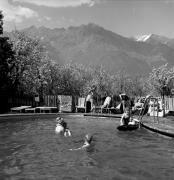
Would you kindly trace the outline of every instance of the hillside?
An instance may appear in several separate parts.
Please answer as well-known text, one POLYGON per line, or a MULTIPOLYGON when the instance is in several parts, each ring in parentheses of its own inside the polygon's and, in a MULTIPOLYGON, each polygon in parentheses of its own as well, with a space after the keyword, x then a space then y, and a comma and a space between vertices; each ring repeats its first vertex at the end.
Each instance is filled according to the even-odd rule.
POLYGON ((122 70, 126 71, 132 75, 142 74, 146 74, 150 72, 152 67, 161 65, 168 62, 169 66, 174 66, 174 51, 172 47, 173 43, 168 40, 168 43, 164 43, 161 41, 156 42, 152 39, 148 41, 137 41, 133 39, 124 37, 112 32, 105 29, 97 25, 93 24, 86 25, 82 25, 78 27, 70 27, 67 29, 61 28, 63 29, 51 29, 43 27, 37 28, 33 26, 29 28, 22 30, 30 36, 35 38, 39 38, 48 51, 53 60, 61 64, 71 62, 94 66, 103 65, 107 71, 113 73, 122 70), (170 42, 172 45, 169 46, 170 42))

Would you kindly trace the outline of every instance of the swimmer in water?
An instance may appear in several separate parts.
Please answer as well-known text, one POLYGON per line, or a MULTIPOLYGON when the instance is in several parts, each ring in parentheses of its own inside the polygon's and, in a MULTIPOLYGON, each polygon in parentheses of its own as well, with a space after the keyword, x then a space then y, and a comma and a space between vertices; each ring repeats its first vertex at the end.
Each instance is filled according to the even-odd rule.
POLYGON ((120 121, 120 125, 128 125, 128 124, 130 121, 131 117, 131 113, 129 108, 125 108, 125 111, 122 116, 120 121))
POLYGON ((68 149, 71 150, 80 150, 85 149, 89 147, 90 147, 93 137, 89 134, 86 134, 84 139, 84 143, 81 147, 74 149, 68 149))
POLYGON ((57 123, 55 131, 56 134, 62 134, 66 137, 71 136, 71 132, 67 126, 67 123, 62 119, 64 118, 58 117, 56 119, 57 123))

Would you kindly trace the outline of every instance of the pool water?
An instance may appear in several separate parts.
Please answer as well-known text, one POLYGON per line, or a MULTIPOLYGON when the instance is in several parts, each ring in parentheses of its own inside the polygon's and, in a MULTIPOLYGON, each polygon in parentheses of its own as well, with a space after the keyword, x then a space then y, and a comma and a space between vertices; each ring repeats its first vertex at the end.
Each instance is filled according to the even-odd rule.
POLYGON ((122 132, 117 130, 116 128, 119 124, 119 120, 112 118, 100 118, 86 117, 75 115, 63 115, 64 118, 72 132, 72 137, 65 137, 55 134, 55 130, 56 124, 55 117, 43 118, 29 117, 22 120, 8 121, 0 123, 0 179, 3 180, 81 180, 137 180, 156 180, 173 179, 174 171, 174 143, 173 139, 167 138, 143 129, 139 129, 131 132, 122 132), (85 150, 70 151, 69 149, 80 147, 83 143, 83 139, 86 133, 92 134, 94 138, 92 142, 91 147, 85 150))

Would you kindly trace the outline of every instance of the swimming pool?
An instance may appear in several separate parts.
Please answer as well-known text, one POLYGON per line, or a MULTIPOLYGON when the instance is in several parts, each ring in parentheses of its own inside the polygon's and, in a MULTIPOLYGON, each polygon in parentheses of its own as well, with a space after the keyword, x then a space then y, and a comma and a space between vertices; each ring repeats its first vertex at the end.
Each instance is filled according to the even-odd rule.
POLYGON ((174 159, 174 143, 173 139, 163 137, 144 129, 140 129, 130 132, 119 132, 116 128, 119 123, 119 119, 109 118, 86 117, 74 115, 63 115, 64 118, 72 132, 72 137, 66 138, 55 134, 55 117, 49 117, 43 118, 34 117, 20 118, 16 117, 16 120, 0 123, 0 179, 4 180, 8 179, 13 180, 67 180, 80 180, 85 179, 91 180, 95 179, 104 180, 116 179, 123 180, 152 180, 156 179, 160 180, 169 179, 167 180, 173 179, 174 159), (71 151, 68 149, 80 147, 83 143, 83 137, 88 133, 93 134, 94 139, 91 147, 87 150, 71 151))

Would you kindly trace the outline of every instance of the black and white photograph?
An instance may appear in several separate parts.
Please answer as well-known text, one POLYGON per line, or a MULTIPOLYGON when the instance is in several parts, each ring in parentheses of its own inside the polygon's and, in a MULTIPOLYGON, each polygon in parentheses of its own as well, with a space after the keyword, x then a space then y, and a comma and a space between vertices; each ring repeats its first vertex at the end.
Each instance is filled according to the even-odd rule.
POLYGON ((174 35, 174 0, 0 0, 0 180, 167 180, 174 180, 174 35))

